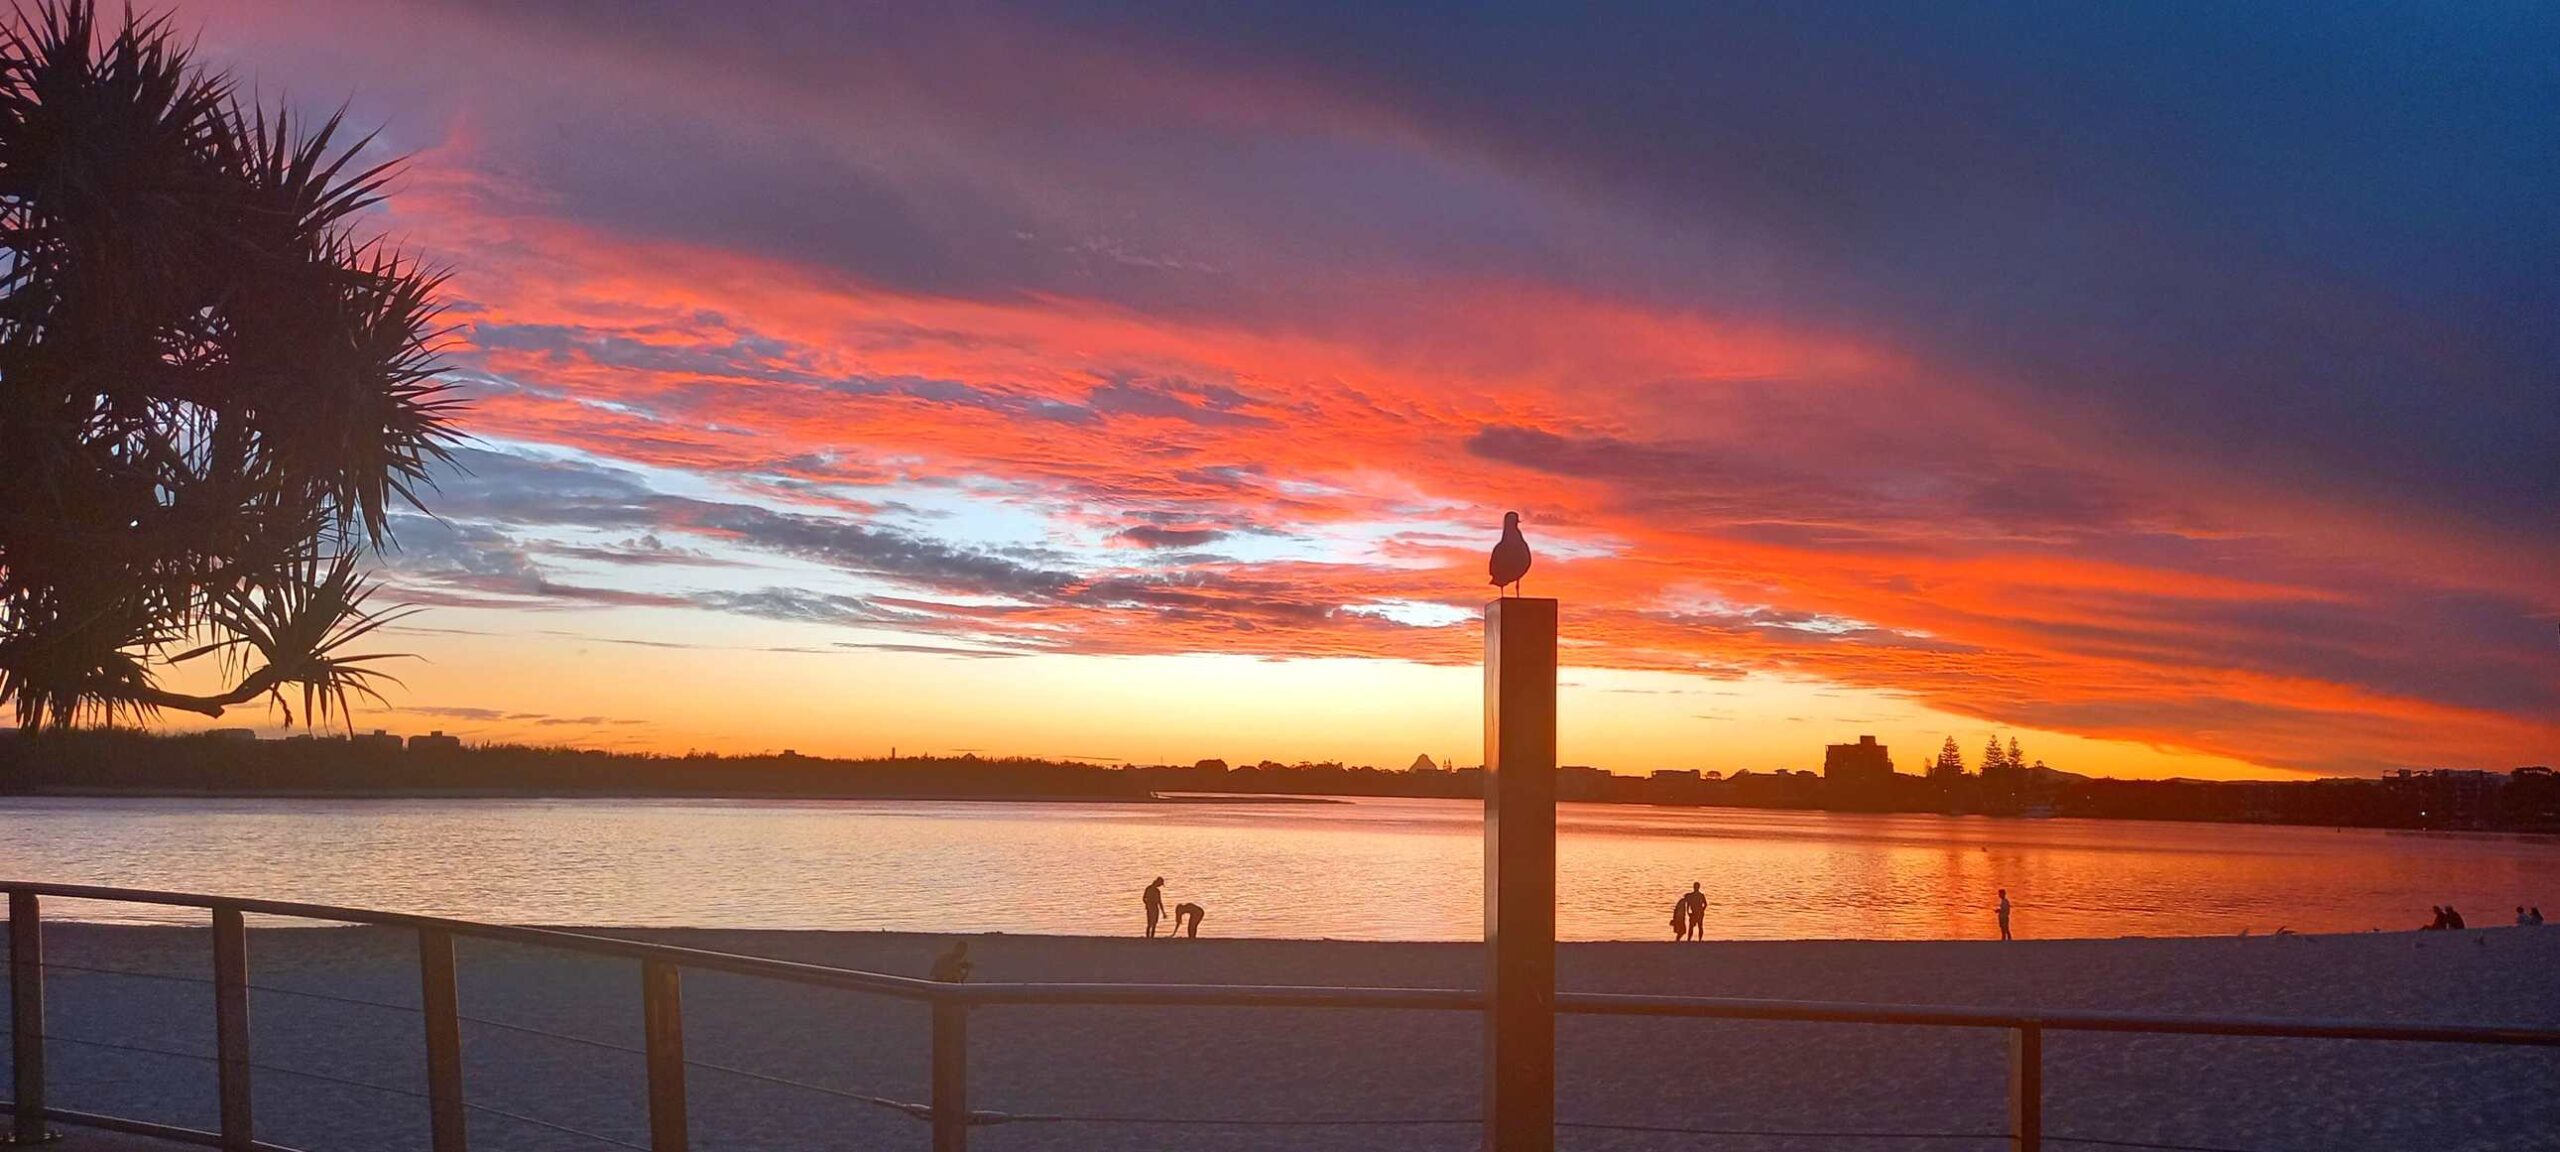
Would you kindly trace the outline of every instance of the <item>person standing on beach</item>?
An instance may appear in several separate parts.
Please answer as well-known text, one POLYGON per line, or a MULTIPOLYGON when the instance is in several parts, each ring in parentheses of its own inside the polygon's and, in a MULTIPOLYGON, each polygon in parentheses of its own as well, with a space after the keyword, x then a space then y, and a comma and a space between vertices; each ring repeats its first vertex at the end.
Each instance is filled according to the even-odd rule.
POLYGON ((1703 941, 1703 919, 1706 903, 1700 883, 1693 882, 1692 889, 1681 897, 1675 909, 1675 917, 1679 930, 1679 938, 1696 941, 1703 941))
POLYGON ((2003 942, 2012 940, 2011 920, 2012 906, 2005 888, 1998 891, 1997 916, 2000 938, 2003 942))
POLYGON ((1145 936, 1150 939, 1157 937, 1158 925, 1164 910, 1163 891, 1164 879, 1160 875, 1145 889, 1142 897, 1146 919, 1145 936))

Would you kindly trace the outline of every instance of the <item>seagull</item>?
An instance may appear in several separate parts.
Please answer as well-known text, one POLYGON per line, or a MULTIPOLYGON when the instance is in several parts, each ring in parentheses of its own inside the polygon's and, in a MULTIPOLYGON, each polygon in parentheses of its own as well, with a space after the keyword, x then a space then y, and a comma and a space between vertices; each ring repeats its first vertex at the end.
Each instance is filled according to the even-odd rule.
POLYGON ((1519 527, 1520 518, 1517 512, 1506 512, 1502 536, 1492 551, 1489 566, 1490 582, 1498 588, 1511 585, 1513 595, 1517 593, 1517 586, 1532 564, 1531 551, 1519 527))

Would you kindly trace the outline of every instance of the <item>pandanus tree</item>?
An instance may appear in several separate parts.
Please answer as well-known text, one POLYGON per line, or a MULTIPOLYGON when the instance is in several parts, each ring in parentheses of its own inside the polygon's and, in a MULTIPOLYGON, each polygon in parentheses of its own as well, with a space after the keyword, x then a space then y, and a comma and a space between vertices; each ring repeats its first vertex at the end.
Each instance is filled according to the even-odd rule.
POLYGON ((362 214, 381 198, 391 167, 366 160, 367 140, 345 140, 337 117, 311 122, 243 100, 226 77, 200 68, 166 19, 131 14, 102 25, 90 0, 51 0, 17 12, 0 36, 0 697, 25 729, 140 720, 170 709, 210 715, 260 699, 309 724, 344 716, 353 698, 378 696, 380 654, 353 651, 389 617, 371 608, 362 563, 385 543, 395 506, 412 504, 456 438, 457 400, 438 378, 437 274, 360 231, 362 214))

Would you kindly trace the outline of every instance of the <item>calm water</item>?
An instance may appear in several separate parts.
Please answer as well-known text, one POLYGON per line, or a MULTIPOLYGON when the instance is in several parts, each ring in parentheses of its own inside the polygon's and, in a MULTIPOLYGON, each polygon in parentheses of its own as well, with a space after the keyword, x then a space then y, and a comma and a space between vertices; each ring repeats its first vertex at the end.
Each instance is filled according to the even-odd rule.
MULTIPOLYGON (((1470 801, 1377 800, 1303 804, 1220 802, 1150 805, 878 802, 0 800, 0 876, 296 899, 519 923, 1109 934, 1136 930, 1140 886, 1163 874, 1171 902, 1195 900, 1207 906, 1209 935, 1464 940, 1480 932, 1480 808, 1470 801)), ((1560 934, 1573 939, 1665 938, 1669 905, 1693 879, 1707 886, 1710 936, 1726 938, 1958 938, 1991 935, 1994 891, 2010 889, 2021 936, 2184 935, 2415 927, 2431 903, 2452 900, 2477 927, 2509 922, 2517 902, 2560 908, 2560 840, 2527 837, 2171 824, 1567 805, 1560 823, 1560 934)), ((62 904, 61 913, 97 919, 150 919, 157 910, 62 904)))

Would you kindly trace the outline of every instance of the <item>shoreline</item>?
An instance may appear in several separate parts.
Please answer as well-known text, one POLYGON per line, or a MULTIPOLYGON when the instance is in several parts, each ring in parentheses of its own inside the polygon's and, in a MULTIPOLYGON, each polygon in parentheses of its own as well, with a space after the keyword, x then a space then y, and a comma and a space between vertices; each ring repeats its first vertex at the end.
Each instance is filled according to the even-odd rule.
MULTIPOLYGON (((1281 806, 1349 805, 1368 800, 1480 803, 1479 798, 1355 793, 1214 793, 1175 791, 1139 795, 1096 793, 998 795, 982 793, 905 793, 611 792, 493 789, 286 790, 38 787, 0 790, 0 804, 13 799, 321 801, 507 800, 624 802, 643 801, 812 803, 817 802, 1044 804, 1115 806, 1246 804, 1281 806)), ((2513 838, 2537 842, 2560 841, 2560 828, 2446 827, 2114 815, 2028 816, 1998 813, 1728 804, 1692 804, 1588 799, 1560 801, 1560 806, 1575 805, 1667 812, 1737 812, 1812 813, 1856 817, 1924 817, 2033 825, 2081 823, 2186 826, 2209 828, 2274 828, 2456 837, 2513 838)))

